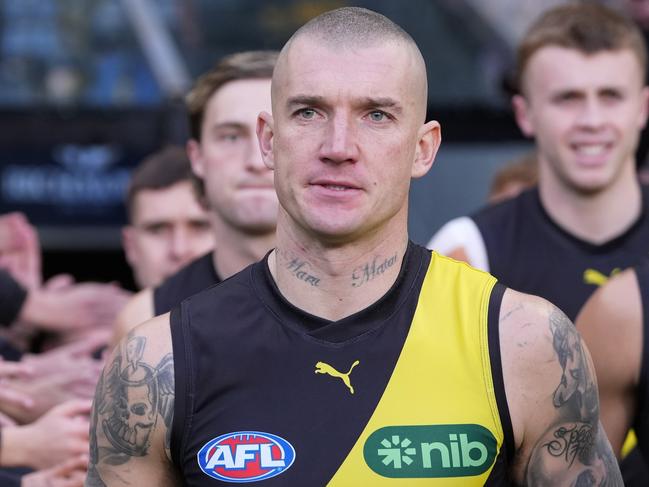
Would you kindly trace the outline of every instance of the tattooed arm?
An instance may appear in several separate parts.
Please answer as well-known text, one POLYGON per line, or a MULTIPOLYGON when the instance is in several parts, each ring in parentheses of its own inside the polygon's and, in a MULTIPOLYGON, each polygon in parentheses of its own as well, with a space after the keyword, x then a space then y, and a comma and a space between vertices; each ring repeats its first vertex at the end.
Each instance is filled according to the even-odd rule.
POLYGON ((90 436, 90 461, 85 486, 93 487, 136 485, 174 486, 178 484, 175 471, 170 460, 169 437, 173 415, 174 391, 174 379, 173 360, 168 314, 155 318, 135 328, 117 346, 108 360, 98 384, 91 417, 90 436))
POLYGON ((627 270, 609 281, 606 285, 598 289, 588 301, 577 318, 576 325, 591 352, 598 379, 601 407, 601 419, 615 453, 619 456, 627 432, 632 423, 635 412, 637 387, 639 383, 643 348, 643 309, 636 275, 633 270, 627 270))
POLYGON ((503 299, 500 318, 500 333, 504 380, 516 447, 516 457, 511 473, 515 482, 521 485, 541 486, 623 486, 617 463, 599 419, 599 403, 596 379, 589 354, 573 324, 561 311, 543 299, 508 290, 503 299))
POLYGON ((112 346, 116 345, 120 341, 134 328, 138 325, 154 317, 154 309, 153 288, 146 288, 133 295, 117 316, 114 328, 114 334, 111 341, 112 346))

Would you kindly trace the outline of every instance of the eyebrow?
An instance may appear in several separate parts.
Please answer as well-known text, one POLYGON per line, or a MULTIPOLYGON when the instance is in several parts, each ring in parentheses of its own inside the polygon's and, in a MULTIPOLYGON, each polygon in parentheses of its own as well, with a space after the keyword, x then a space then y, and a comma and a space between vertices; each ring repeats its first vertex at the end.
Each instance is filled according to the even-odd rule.
MULTIPOLYGON (((365 97, 355 104, 363 108, 383 108, 390 109, 399 115, 403 111, 402 106, 395 100, 389 97, 365 97)), ((315 95, 297 95, 289 98, 286 103, 288 107, 299 105, 312 106, 324 106, 329 105, 324 97, 315 95)))
POLYGON ((377 98, 367 97, 361 102, 361 106, 368 108, 381 108, 392 109, 390 110, 396 113, 399 114, 403 111, 401 104, 395 100, 389 97, 379 97, 377 98))
POLYGON ((246 128, 245 124, 237 122, 222 122, 220 123, 215 124, 209 129, 212 131, 216 131, 226 129, 230 129, 245 130, 246 128))
POLYGON ((314 105, 317 106, 321 106, 326 104, 325 98, 321 96, 303 95, 298 95, 291 97, 287 100, 286 105, 290 107, 297 105, 305 105, 310 106, 314 105))

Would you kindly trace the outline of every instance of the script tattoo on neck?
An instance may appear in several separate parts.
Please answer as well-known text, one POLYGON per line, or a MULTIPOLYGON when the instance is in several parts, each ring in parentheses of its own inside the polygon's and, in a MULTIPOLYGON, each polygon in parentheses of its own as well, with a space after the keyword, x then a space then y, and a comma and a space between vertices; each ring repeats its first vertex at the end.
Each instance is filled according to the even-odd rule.
POLYGON ((385 260, 381 257, 375 256, 373 260, 355 268, 352 273, 352 287, 359 287, 368 282, 383 274, 397 263, 397 253, 385 260))
POLYGON ((302 281, 315 287, 318 287, 320 283, 320 278, 311 273, 311 265, 307 262, 303 260, 296 257, 290 257, 287 262, 286 267, 292 274, 293 276, 302 281))

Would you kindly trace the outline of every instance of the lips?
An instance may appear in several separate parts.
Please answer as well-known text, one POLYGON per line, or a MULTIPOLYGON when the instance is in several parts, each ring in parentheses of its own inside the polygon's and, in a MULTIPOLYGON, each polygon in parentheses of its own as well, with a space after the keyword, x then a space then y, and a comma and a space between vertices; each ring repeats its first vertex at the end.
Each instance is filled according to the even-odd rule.
POLYGON ((580 141, 571 143, 571 147, 575 154, 577 163, 585 167, 598 167, 605 164, 609 159, 614 143, 606 141, 580 141))
POLYGON ((610 144, 606 143, 589 143, 587 144, 573 144, 572 146, 575 151, 580 155, 587 156, 598 156, 603 154, 610 149, 610 144))
POLYGON ((340 181, 324 179, 316 179, 309 184, 312 186, 318 186, 331 191, 340 192, 348 190, 357 190, 361 189, 359 185, 355 183, 347 181, 340 181))

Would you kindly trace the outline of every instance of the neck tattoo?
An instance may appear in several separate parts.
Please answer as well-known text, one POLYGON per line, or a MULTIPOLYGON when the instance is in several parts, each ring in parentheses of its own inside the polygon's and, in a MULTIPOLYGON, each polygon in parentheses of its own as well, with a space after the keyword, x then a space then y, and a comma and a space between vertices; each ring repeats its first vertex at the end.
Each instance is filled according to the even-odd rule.
POLYGON ((373 260, 355 268, 352 273, 352 287, 359 287, 368 282, 384 274, 387 270, 395 265, 397 261, 397 253, 386 259, 375 256, 373 260))
POLYGON ((297 258, 293 258, 287 262, 286 267, 291 273, 296 278, 315 287, 319 286, 320 282, 320 278, 317 277, 311 273, 311 268, 310 264, 297 258))

